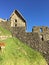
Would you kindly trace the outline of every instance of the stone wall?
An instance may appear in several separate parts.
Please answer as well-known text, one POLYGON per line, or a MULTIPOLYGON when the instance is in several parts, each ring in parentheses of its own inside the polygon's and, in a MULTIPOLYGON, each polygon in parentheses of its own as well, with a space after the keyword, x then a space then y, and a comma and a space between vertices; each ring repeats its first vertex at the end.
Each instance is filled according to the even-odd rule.
POLYGON ((40 44, 41 45, 41 47, 40 46, 41 50, 43 51, 41 52, 47 61, 49 65, 49 41, 44 41, 40 44), (42 47, 42 48, 41 47, 42 47))
POLYGON ((20 14, 17 14, 14 12, 10 19, 11 23, 11 27, 15 27, 15 25, 18 27, 24 27, 22 26, 26 27, 26 25, 25 21, 20 18, 20 16, 17 16, 20 14))
POLYGON ((33 26, 32 32, 36 32, 40 33, 43 32, 44 33, 49 31, 49 28, 46 26, 33 26))
POLYGON ((6 35, 1 35, 0 38, 0 40, 6 40, 7 38, 11 38, 13 36, 11 35, 7 36, 9 35, 4 36, 6 35))
MULTIPOLYGON (((19 39, 23 42, 31 47, 30 47, 40 52, 40 53, 42 53, 44 57, 45 57, 49 65, 49 41, 47 41, 47 39, 49 40, 49 36, 48 35, 49 35, 49 33, 47 32, 46 33, 41 32, 40 34, 39 32, 26 32, 26 28, 25 27, 10 27, 10 22, 1 22, 0 25, 1 26, 7 29, 8 30, 11 31, 13 37, 14 36, 17 37, 19 39), (42 38, 40 38, 41 36, 40 35, 43 35, 43 37, 44 39, 42 40, 42 38), (47 35, 47 36, 46 36, 47 35), (46 38, 47 37, 47 38, 46 38)), ((39 28, 40 29, 40 28, 39 28)))
POLYGON ((13 36, 17 37, 18 39, 20 39, 21 41, 30 46, 30 47, 40 52, 41 53, 42 53, 46 60, 47 60, 47 62, 49 63, 49 41, 45 41, 43 40, 43 41, 40 38, 39 34, 37 32, 25 32, 25 28, 22 28, 22 27, 19 28, 18 26, 17 28, 12 28, 11 30, 13 30, 11 31, 13 36), (13 32, 12 31, 13 31, 13 32))
POLYGON ((8 30, 10 30, 10 22, 9 21, 3 22, 4 21, 0 22, 0 26, 8 30))
POLYGON ((45 41, 49 40, 49 28, 46 26, 40 26, 42 27, 38 26, 34 26, 32 30, 32 32, 36 33, 34 32, 39 33, 40 36, 42 36, 44 41, 45 41))

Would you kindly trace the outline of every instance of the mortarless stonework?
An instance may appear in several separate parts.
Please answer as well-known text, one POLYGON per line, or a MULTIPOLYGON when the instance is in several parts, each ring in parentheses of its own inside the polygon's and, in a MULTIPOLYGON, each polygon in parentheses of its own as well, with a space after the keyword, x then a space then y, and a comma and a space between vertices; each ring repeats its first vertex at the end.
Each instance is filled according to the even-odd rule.
POLYGON ((26 22, 20 13, 16 10, 17 11, 14 11, 10 17, 10 20, 4 20, 0 19, 0 27, 1 25, 4 29, 5 28, 11 32, 12 36, 16 37, 26 44, 30 46, 32 48, 38 51, 43 54, 43 55, 47 61, 48 65, 49 63, 49 28, 46 26, 34 26, 32 30, 32 32, 26 32, 26 22))

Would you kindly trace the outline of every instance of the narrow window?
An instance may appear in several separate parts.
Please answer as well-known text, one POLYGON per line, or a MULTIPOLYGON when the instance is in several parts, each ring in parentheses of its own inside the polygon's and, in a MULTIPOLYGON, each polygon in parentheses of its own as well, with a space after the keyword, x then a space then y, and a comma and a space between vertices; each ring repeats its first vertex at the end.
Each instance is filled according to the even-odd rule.
POLYGON ((17 25, 17 20, 15 18, 15 28, 17 25))
POLYGON ((43 41, 44 40, 43 35, 40 35, 40 39, 43 41))
POLYGON ((43 32, 42 28, 40 28, 40 32, 43 32))
POLYGON ((15 24, 15 28, 17 25, 18 24, 15 24))
POLYGON ((17 22, 16 18, 15 21, 16 22, 17 22))

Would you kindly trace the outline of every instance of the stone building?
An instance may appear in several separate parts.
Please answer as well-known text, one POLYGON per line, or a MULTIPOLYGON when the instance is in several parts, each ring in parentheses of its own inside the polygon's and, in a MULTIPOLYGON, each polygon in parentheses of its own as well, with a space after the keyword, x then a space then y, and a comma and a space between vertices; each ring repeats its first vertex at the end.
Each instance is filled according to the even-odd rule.
POLYGON ((49 28, 46 26, 35 26, 33 27, 32 32, 26 32, 26 27, 27 29, 26 22, 26 21, 22 15, 18 10, 14 10, 12 14, 11 14, 9 19, 8 20, 0 19, 0 26, 4 27, 5 28, 11 32, 13 34, 11 35, 16 37, 23 42, 27 44, 32 48, 38 51, 43 54, 43 55, 46 59, 49 65, 49 28))
MULTIPOLYGON (((19 32, 19 30, 23 30, 23 31, 26 31, 27 26, 26 25, 28 25, 26 24, 26 21, 22 15, 18 10, 14 10, 13 13, 10 16, 9 20, 4 19, 0 18, 0 26, 4 27, 5 28, 11 31, 14 33, 14 31, 18 31, 19 32), (3 25, 3 24, 5 24, 3 25), (13 30, 15 30, 13 31, 13 30), (7 21, 8 21, 8 22, 7 21)), ((49 28, 47 26, 34 26, 32 30, 32 33, 38 33, 41 40, 45 40, 45 41, 49 40, 49 28)), ((22 33, 22 32, 21 32, 22 33)))
POLYGON ((7 19, 4 19, 0 18, 0 26, 1 26, 13 32, 13 28, 15 30, 19 28, 19 29, 22 28, 25 32, 26 28, 26 21, 22 15, 18 10, 14 10, 12 14, 10 15, 9 19, 5 20, 7 19))
POLYGON ((32 30, 32 32, 34 32, 35 34, 35 32, 39 34, 40 39, 44 40, 45 41, 49 40, 49 28, 46 26, 34 26, 32 30))
POLYGON ((0 18, 0 22, 6 22, 8 20, 0 18))
POLYGON ((10 17, 11 27, 26 27, 26 21, 25 20, 18 10, 14 10, 14 11, 11 15, 10 17))

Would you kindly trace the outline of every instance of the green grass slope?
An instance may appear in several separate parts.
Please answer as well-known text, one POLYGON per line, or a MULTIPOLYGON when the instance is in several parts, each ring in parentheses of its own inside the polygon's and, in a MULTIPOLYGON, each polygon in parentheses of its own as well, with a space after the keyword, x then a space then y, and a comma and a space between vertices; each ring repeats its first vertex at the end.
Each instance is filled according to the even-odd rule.
POLYGON ((0 42, 4 42, 5 44, 5 50, 4 48, 2 53, 0 49, 0 65, 47 65, 46 61, 45 60, 42 56, 41 54, 36 51, 32 49, 28 46, 24 44, 19 40, 16 38, 9 38, 3 41, 0 41, 0 42))
MULTIPOLYGON (((47 65, 46 61, 45 60, 42 56, 41 54, 36 51, 32 49, 28 46, 26 45, 16 38, 12 37, 13 38, 8 38, 5 40, 1 40, 0 38, 0 43, 3 43, 1 42, 5 43, 5 49, 4 47, 3 51, 2 53, 2 49, 0 49, 0 65, 47 65)), ((7 30, 2 27, 0 27, 0 36, 4 35, 3 36, 11 35, 11 33, 7 30)))
POLYGON ((11 35, 11 33, 7 30, 4 28, 0 26, 0 36, 3 35, 7 36, 5 35, 11 35))

